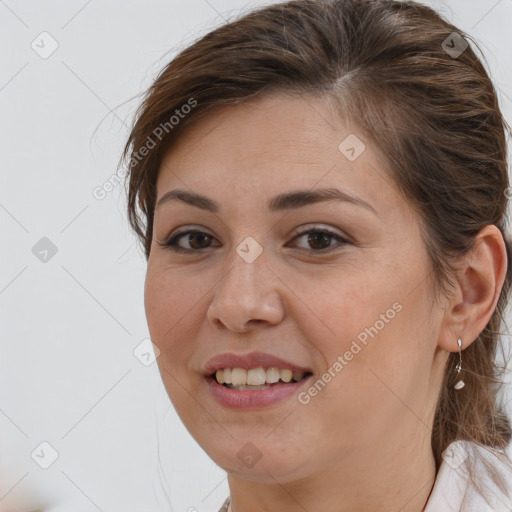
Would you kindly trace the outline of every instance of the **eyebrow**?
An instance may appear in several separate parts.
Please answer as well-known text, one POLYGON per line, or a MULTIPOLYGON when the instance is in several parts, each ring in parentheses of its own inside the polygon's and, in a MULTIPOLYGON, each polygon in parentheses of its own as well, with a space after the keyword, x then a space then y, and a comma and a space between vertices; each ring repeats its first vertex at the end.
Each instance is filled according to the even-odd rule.
MULTIPOLYGON (((346 202, 363 207, 378 215, 374 208, 368 203, 361 199, 350 195, 336 188, 324 188, 313 190, 298 190, 277 195, 268 202, 268 207, 271 212, 277 212, 285 210, 295 209, 316 203, 336 200, 346 202)), ((200 194, 181 189, 175 189, 164 194, 158 201, 155 209, 172 200, 178 200, 201 209, 214 213, 218 213, 221 209, 219 203, 212 199, 200 194)))

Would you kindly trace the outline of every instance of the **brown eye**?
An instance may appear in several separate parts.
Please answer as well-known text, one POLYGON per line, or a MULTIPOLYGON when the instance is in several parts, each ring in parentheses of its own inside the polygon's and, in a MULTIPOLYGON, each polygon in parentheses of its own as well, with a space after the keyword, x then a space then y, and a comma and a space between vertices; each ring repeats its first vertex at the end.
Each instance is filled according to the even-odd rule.
POLYGON ((328 249, 334 248, 336 245, 340 246, 350 243, 338 234, 326 230, 314 229, 310 230, 304 231, 296 236, 294 240, 305 237, 307 234, 306 242, 310 246, 300 248, 317 252, 325 251, 328 249), (337 244, 333 244, 329 243, 334 239, 339 243, 337 244))
POLYGON ((196 249, 207 247, 207 245, 202 245, 211 242, 211 236, 207 234, 199 232, 190 232, 188 240, 191 248, 196 249))
POLYGON ((332 238, 332 236, 328 234, 317 232, 309 233, 307 240, 309 244, 315 249, 324 249, 330 246, 330 242, 332 238))
POLYGON ((164 247, 168 247, 172 250, 177 252, 196 251, 210 247, 211 241, 215 239, 207 233, 195 230, 190 230, 175 235, 165 242, 158 244, 164 247), (188 247, 178 243, 183 239, 188 243, 188 247))

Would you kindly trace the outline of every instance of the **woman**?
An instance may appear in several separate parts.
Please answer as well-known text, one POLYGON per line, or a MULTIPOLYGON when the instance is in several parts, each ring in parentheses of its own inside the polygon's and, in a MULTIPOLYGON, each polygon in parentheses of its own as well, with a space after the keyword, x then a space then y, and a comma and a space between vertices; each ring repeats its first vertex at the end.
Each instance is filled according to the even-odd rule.
POLYGON ((468 42, 469 38, 424 5, 386 0, 299 0, 262 8, 210 32, 172 60, 148 90, 122 155, 129 166, 128 212, 131 225, 143 243, 148 263, 145 288, 145 309, 152 340, 160 352, 159 369, 169 397, 187 429, 214 462, 227 471, 230 493, 221 510, 232 512, 281 511, 390 511, 415 512, 511 510, 511 464, 505 452, 512 428, 498 401, 499 373, 495 360, 510 285, 510 245, 504 232, 508 189, 505 126, 490 78, 468 42))

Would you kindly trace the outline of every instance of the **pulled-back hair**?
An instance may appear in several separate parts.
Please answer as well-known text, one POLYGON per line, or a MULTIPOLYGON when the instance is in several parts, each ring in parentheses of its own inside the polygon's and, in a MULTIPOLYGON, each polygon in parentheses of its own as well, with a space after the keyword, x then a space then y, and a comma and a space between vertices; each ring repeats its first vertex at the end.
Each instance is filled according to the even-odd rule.
MULTIPOLYGON (((384 155, 389 175, 419 215, 424 243, 432 266, 433 281, 437 290, 445 294, 454 283, 454 262, 473 248, 478 234, 486 225, 497 225, 506 240, 508 263, 505 283, 493 315, 477 339, 463 351, 464 391, 453 390, 458 353, 450 353, 432 427, 431 443, 438 470, 444 449, 454 440, 468 440, 488 448, 502 450, 510 440, 512 427, 497 402, 502 370, 496 362, 496 353, 511 281, 511 245, 505 234, 509 185, 507 169, 506 134, 509 129, 499 109, 495 88, 475 50, 476 42, 429 8, 412 1, 374 0, 297 0, 260 8, 214 30, 184 49, 164 68, 144 96, 121 159, 128 167, 127 192, 129 221, 149 258, 152 236, 157 174, 162 157, 186 127, 214 108, 241 103, 266 90, 306 96, 326 97, 343 118, 359 128, 357 133, 372 140, 384 155), (180 112, 179 123, 169 121, 180 112), (151 139, 151 148, 141 153, 151 139)), ((505 482, 497 482, 503 491, 505 482)))

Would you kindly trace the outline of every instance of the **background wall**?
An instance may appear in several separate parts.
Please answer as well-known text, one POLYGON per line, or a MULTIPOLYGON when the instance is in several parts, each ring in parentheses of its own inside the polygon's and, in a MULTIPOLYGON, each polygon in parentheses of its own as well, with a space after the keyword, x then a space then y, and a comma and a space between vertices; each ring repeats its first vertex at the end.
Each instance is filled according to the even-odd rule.
MULTIPOLYGON (((0 511, 143 511, 183 510, 216 511, 229 492, 225 475, 196 445, 175 414, 147 350, 148 332, 143 309, 144 260, 125 221, 123 186, 118 186, 98 200, 92 193, 113 175, 137 100, 122 104, 145 89, 163 65, 182 47, 231 16, 265 3, 261 1, 223 0, 70 0, 66 1, 0 0, 0 111, 1 168, 0 209, 1 246, 0 257, 0 511)), ((427 1, 483 44, 506 117, 512 124, 512 38, 511 34, 512 0, 427 1)))

